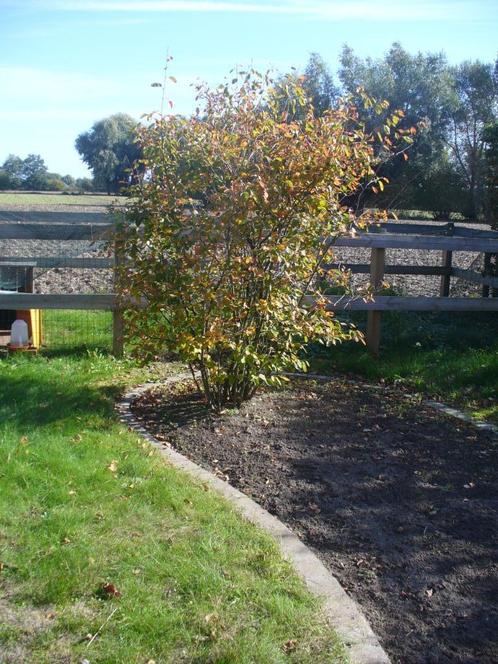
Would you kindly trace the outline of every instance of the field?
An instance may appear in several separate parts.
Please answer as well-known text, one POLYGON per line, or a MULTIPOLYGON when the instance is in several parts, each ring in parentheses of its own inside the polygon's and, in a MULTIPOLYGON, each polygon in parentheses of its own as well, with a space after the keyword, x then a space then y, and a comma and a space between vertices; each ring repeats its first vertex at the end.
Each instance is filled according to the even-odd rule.
POLYGON ((29 209, 32 206, 63 206, 67 205, 74 206, 97 207, 103 207, 113 203, 120 202, 123 197, 109 196, 102 194, 77 194, 25 192, 0 192, 0 210, 5 206, 17 206, 29 209))
POLYGON ((150 446, 115 420, 112 403, 126 385, 165 374, 141 369, 129 361, 118 361, 99 351, 78 353, 74 347, 71 355, 61 352, 52 357, 14 358, 0 361, 0 520, 0 659, 7 664, 74 662, 141 664, 152 660, 159 663, 200 662, 322 663, 344 661, 342 647, 321 617, 319 607, 281 557, 271 539, 241 519, 223 500, 202 484, 196 484, 166 464, 150 446))

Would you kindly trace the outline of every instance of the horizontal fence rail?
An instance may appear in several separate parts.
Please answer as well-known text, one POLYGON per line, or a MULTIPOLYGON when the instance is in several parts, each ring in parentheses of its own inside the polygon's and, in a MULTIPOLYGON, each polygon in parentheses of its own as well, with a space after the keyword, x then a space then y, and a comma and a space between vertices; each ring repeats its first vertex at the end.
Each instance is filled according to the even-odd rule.
MULTIPOLYGON (((410 223, 402 221, 371 224, 367 232, 360 232, 354 236, 341 236, 330 240, 332 247, 367 248, 371 250, 370 263, 334 262, 323 267, 328 270, 345 268, 356 274, 369 274, 374 296, 368 300, 338 296, 329 298, 328 309, 334 311, 366 311, 368 315, 367 326, 367 345, 375 355, 379 350, 381 311, 438 311, 459 312, 498 311, 498 277, 496 264, 498 251, 498 232, 459 226, 453 223, 441 224, 426 224, 410 223), (419 275, 435 275, 441 278, 440 297, 424 297, 384 296, 380 294, 384 274, 419 275), (385 264, 385 249, 407 249, 441 251, 442 265, 415 265, 385 264), (484 273, 452 266, 453 251, 484 253, 484 273), (448 297, 451 277, 462 279, 481 285, 483 297, 448 297)), ((0 256, 0 267, 38 268, 115 269, 116 265, 125 263, 120 241, 115 238, 116 225, 120 214, 19 211, 0 211, 0 240, 14 240, 105 241, 114 244, 115 257, 27 256, 0 256)), ((114 294, 37 294, 0 291, 0 310, 55 309, 108 310, 113 312, 113 351, 119 356, 123 349, 123 308, 127 305, 114 294)))
MULTIPOLYGON (((428 266, 406 265, 392 264, 394 265, 385 265, 384 274, 411 275, 422 275, 429 276, 434 275, 439 276, 451 273, 451 268, 442 266, 428 266)), ((345 269, 350 271, 355 274, 369 274, 370 270, 370 264, 342 263, 333 263, 323 265, 325 270, 330 270, 345 269)))
POLYGON ((64 241, 83 240, 88 240, 93 241, 103 239, 111 239, 115 230, 115 224, 107 223, 94 224, 32 223, 16 222, 18 223, 0 223, 0 240, 60 240, 64 241))
POLYGON ((448 236, 438 236, 391 234, 385 233, 369 232, 350 237, 331 238, 330 243, 332 247, 361 247, 368 248, 403 249, 443 250, 469 252, 498 252, 498 238, 479 238, 448 236))
POLYGON ((63 256, 59 257, 4 257, 0 256, 0 267, 26 267, 52 269, 57 268, 103 269, 109 269, 115 266, 114 258, 98 257, 92 258, 63 256))
MULTIPOLYGON (((454 297, 450 298, 415 296, 376 296, 369 300, 356 297, 335 296, 328 298, 329 303, 326 309, 336 311, 488 311, 498 311, 498 298, 484 298, 454 297)), ((101 310, 114 310, 126 303, 119 302, 115 294, 54 294, 6 293, 0 291, 0 310, 19 309, 78 309, 101 310)), ((305 306, 313 306, 314 302, 311 298, 304 298, 305 306)), ((143 300, 140 305, 145 308, 148 304, 143 300)))
POLYGON ((458 312, 469 311, 498 311, 498 298, 483 298, 455 297, 449 298, 418 296, 376 296, 371 300, 364 300, 360 298, 346 298, 339 296, 329 298, 328 310, 337 311, 431 311, 454 311, 458 312))
POLYGON ((117 307, 117 297, 113 294, 39 294, 10 292, 0 291, 0 310, 54 309, 85 310, 115 310, 117 307))
POLYGON ((447 236, 492 239, 498 240, 498 232, 489 230, 476 229, 465 226, 459 226, 452 222, 448 224, 435 224, 408 223, 405 221, 389 222, 377 224, 372 224, 369 228, 369 233, 395 233, 438 236, 447 236))

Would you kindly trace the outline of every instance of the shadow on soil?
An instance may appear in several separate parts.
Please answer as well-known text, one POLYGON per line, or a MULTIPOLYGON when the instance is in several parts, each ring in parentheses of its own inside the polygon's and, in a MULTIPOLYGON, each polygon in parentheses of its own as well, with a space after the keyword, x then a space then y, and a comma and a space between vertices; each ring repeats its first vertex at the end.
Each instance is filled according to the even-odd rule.
POLYGON ((287 524, 322 557, 346 589, 361 606, 394 662, 406 664, 495 664, 498 647, 498 442, 485 432, 434 411, 394 389, 371 390, 336 379, 331 383, 299 383, 293 391, 260 395, 245 405, 238 413, 201 420, 202 413, 189 397, 154 392, 135 404, 134 411, 152 432, 164 434, 177 449, 197 462, 217 471, 287 524), (172 436, 171 418, 175 410, 178 429, 172 436))
POLYGON ((333 390, 328 400, 294 402, 286 408, 285 456, 291 474, 272 507, 283 520, 296 526, 309 544, 318 550, 347 589, 365 609, 373 625, 396 662, 495 663, 498 650, 498 447, 488 435, 419 407, 397 407, 377 394, 356 391, 353 399, 335 401, 333 390))

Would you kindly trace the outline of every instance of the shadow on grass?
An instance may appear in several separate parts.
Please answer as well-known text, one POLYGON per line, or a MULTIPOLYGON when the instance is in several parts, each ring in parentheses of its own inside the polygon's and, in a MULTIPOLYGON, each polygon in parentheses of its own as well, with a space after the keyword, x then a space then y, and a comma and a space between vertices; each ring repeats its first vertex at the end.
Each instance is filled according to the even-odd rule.
POLYGON ((13 370, 0 376, 0 422, 16 423, 21 429, 47 425, 61 420, 89 417, 108 417, 112 415, 114 402, 120 391, 119 386, 93 386, 84 381, 84 377, 75 370, 74 374, 68 373, 57 375, 55 371, 43 362, 38 361, 28 368, 24 365, 20 368, 18 376, 13 370))
MULTIPOLYGON (((372 380, 384 379, 390 381, 401 379, 411 386, 435 396, 450 396, 465 405, 471 399, 484 400, 492 398, 498 391, 498 316, 491 314, 428 314, 409 312, 384 314, 382 320, 382 343, 379 358, 373 358, 363 345, 349 342, 331 349, 315 346, 310 347, 310 357, 312 370, 322 373, 346 372, 360 375, 372 380)), ((356 315, 347 319, 364 329, 365 318, 356 315)))

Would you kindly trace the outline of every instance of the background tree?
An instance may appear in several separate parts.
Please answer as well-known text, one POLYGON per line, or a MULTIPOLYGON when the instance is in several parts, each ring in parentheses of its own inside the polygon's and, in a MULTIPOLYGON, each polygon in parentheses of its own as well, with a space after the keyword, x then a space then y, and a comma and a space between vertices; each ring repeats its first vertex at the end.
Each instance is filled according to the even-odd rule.
POLYGON ((304 71, 303 88, 312 103, 317 116, 323 115, 326 110, 330 109, 336 104, 339 94, 338 88, 334 84, 332 75, 328 66, 318 53, 312 53, 304 71))
MULTIPOLYGON (((350 47, 344 46, 340 59, 339 77, 345 91, 358 100, 358 105, 361 110, 361 100, 358 95, 358 89, 364 89, 369 96, 389 101, 390 108, 401 109, 404 114, 399 125, 406 130, 414 126, 418 129, 410 150, 410 159, 405 163, 403 156, 390 162, 381 172, 391 180, 378 203, 391 207, 415 207, 423 205, 417 195, 425 191, 423 204, 437 208, 436 202, 428 199, 425 186, 429 171, 437 171, 437 162, 445 163, 445 175, 449 164, 443 157, 450 114, 455 102, 451 73, 444 54, 410 54, 395 42, 385 56, 379 59, 358 58, 350 47)), ((359 111, 368 131, 374 131, 380 120, 368 107, 359 111)))
POLYGON ((44 161, 40 155, 34 154, 29 154, 24 160, 15 155, 11 154, 7 158, 2 166, 2 170, 9 178, 9 186, 5 188, 16 189, 21 189, 42 190, 47 189, 48 184, 47 177, 48 170, 44 161))
POLYGON ((485 127, 483 134, 485 145, 484 157, 485 161, 486 202, 486 212, 487 218, 493 227, 498 228, 498 122, 497 120, 485 127))
POLYGON ((85 192, 90 192, 95 191, 95 186, 93 180, 89 178, 77 178, 75 182, 75 187, 79 190, 85 192))
POLYGON ((289 121, 295 119, 302 119, 303 107, 300 99, 294 95, 304 93, 313 106, 315 115, 319 117, 327 110, 333 108, 338 100, 338 89, 334 84, 332 75, 329 68, 318 53, 312 53, 302 74, 296 70, 279 77, 275 84, 275 99, 278 103, 280 112, 286 114, 289 121))
MULTIPOLYGON (((300 81, 288 80, 288 96, 301 105, 293 122, 281 111, 281 91, 254 73, 212 91, 201 88, 199 102, 202 108, 193 118, 159 117, 139 131, 146 175, 130 190, 129 222, 122 227, 124 250, 129 260, 121 267, 120 293, 128 302, 145 297, 148 306, 128 309, 129 338, 139 356, 148 357, 168 350, 177 352, 192 368, 200 370, 203 393, 214 410, 249 399, 260 384, 279 384, 281 369, 306 369, 302 355, 311 339, 330 344, 358 334, 343 327, 325 307, 321 264, 331 259, 330 239, 360 222, 341 201, 367 179, 375 178, 375 141, 382 140, 385 150, 389 149, 388 136, 368 137, 357 123, 356 111, 342 104, 318 117, 300 81), (202 201, 191 197, 191 191, 205 191, 202 201)), ((385 134, 396 140, 395 122, 387 117, 385 134)))
POLYGON ((47 188, 47 177, 48 169, 42 157, 36 154, 30 154, 22 161, 21 177, 23 188, 33 190, 42 190, 47 188))
POLYGON ((483 208, 485 183, 485 164, 484 160, 485 140, 484 131, 486 126, 497 118, 498 106, 498 90, 494 77, 494 67, 490 64, 466 61, 451 69, 454 98, 448 135, 448 141, 457 169, 467 185, 467 198, 464 210, 469 217, 475 219, 483 208))
POLYGON ((19 157, 13 154, 9 154, 2 166, 2 170, 6 173, 9 179, 9 185, 5 188, 12 189, 19 189, 22 185, 22 176, 23 160, 19 157))
POLYGON ((101 186, 106 189, 108 194, 119 192, 120 188, 129 181, 129 170, 139 156, 139 149, 134 139, 137 122, 129 115, 118 113, 95 123, 90 130, 77 136, 75 145, 83 160, 92 170, 96 186, 101 186))

